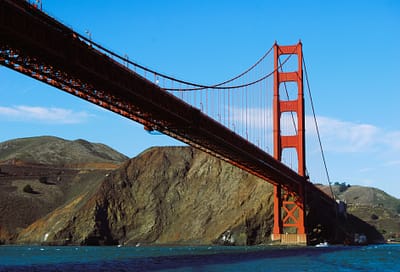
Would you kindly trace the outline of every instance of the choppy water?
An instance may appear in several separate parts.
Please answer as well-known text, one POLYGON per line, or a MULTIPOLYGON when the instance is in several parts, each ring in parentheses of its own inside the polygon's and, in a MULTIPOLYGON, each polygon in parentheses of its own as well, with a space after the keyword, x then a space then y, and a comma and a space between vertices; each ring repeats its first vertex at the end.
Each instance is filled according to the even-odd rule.
POLYGON ((294 248, 274 247, 129 247, 55 247, 30 246, 0 246, 0 271, 239 271, 243 272, 250 271, 366 271, 400 271, 400 245, 375 245, 362 247, 329 247, 325 248, 303 247, 294 248))

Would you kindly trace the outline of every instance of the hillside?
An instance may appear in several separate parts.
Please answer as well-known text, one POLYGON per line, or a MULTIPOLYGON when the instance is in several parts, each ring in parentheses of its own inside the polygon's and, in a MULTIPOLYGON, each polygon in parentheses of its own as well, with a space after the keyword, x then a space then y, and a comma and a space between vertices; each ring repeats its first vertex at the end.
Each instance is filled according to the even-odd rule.
MULTIPOLYGON (((400 200, 379 189, 375 188, 352 185, 337 184, 332 186, 333 193, 335 194, 336 198, 346 203, 348 213, 353 215, 361 219, 374 227, 384 236, 385 240, 393 240, 400 241, 400 200)), ((329 186, 321 186, 321 189, 328 194, 331 195, 329 186)))
MULTIPOLYGON (((67 141, 57 138, 41 137, 37 139, 42 151, 40 156, 29 149, 35 149, 34 138, 28 139, 29 145, 7 141, 7 152, 0 152, 3 163, 0 168, 0 241, 11 243, 103 245, 122 244, 224 244, 223 237, 232 236, 236 245, 251 245, 270 242, 273 218, 272 185, 207 154, 189 147, 172 147, 150 148, 131 160, 118 153, 111 155, 107 154, 109 148, 81 140, 67 141), (33 192, 24 192, 25 184, 31 184, 33 192), (79 161, 81 151, 86 159, 79 161), (48 146, 43 139, 48 139, 48 146)), ((398 216, 392 209, 398 203, 382 192, 372 194, 374 200, 379 201, 390 207, 376 205, 367 198, 364 203, 356 201, 366 194, 363 187, 352 186, 341 192, 343 196, 348 196, 349 211, 353 212, 345 218, 338 218, 322 209, 318 199, 309 196, 307 200, 312 201, 312 208, 307 210, 307 224, 314 242, 326 240, 339 242, 357 233, 366 233, 371 243, 382 241, 382 237, 372 225, 374 225, 388 237, 399 231, 398 216), (382 214, 375 212, 374 216, 366 210, 365 215, 359 207, 367 207, 367 203, 382 209, 382 214), (352 210, 350 199, 364 205, 354 205, 356 209, 352 210), (370 223, 363 222, 359 217, 370 223), (388 225, 394 226, 389 230, 388 225)))
POLYGON ((400 200, 396 198, 391 196, 385 192, 376 188, 365 187, 359 186, 354 185, 349 187, 345 191, 340 192, 338 186, 334 186, 334 190, 336 191, 339 198, 344 201, 350 206, 357 205, 370 205, 377 206, 389 209, 396 213, 400 213, 400 200))
POLYGON ((38 243, 46 241, 59 244, 114 244, 118 243, 129 244, 211 244, 229 230, 235 234, 236 244, 252 244, 266 241, 271 230, 272 214, 272 186, 220 160, 188 147, 170 147, 168 148, 152 148, 124 164, 103 181, 97 192, 90 196, 86 193, 80 195, 68 204, 58 209, 44 218, 36 222, 23 231, 18 238, 18 242, 38 243), (50 228, 45 226, 55 226, 56 222, 58 227, 50 228))
POLYGON ((82 191, 91 191, 103 180, 104 176, 127 159, 125 156, 101 144, 93 144, 83 140, 69 141, 53 137, 34 137, 7 141, 0 144, 0 242, 10 242, 14 241, 18 232, 33 222, 47 214, 74 197, 82 191), (31 187, 32 192, 23 192, 27 185, 31 187))
POLYGON ((101 144, 94 144, 84 140, 80 139, 74 141, 70 141, 55 137, 47 136, 41 137, 21 138, 0 143, 0 162, 5 162, 13 160, 28 163, 49 165, 62 166, 84 166, 87 162, 94 163, 115 164, 115 162, 121 162, 127 160, 127 157, 105 145, 101 144))
MULTIPOLYGON (((386 240, 391 239, 399 240, 400 236, 400 200, 391 196, 383 191, 375 188, 356 186, 351 186, 342 192, 338 192, 338 198, 346 202, 348 208, 348 212, 360 218, 366 222, 372 225, 383 234, 386 240)), ((338 190, 337 185, 334 190, 338 190)))

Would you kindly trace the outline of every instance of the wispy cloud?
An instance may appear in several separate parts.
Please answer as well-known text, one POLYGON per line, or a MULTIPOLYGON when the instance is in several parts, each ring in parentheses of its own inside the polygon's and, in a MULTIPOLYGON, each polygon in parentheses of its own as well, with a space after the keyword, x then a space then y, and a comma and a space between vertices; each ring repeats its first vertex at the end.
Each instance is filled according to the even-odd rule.
MULTIPOLYGON (((400 151, 400 131, 389 131, 377 126, 365 123, 356 123, 319 116, 317 120, 320 128, 321 136, 326 144, 326 146, 330 151, 341 152, 365 152, 400 151)), ((315 133, 315 128, 308 127, 308 131, 315 133)))
MULTIPOLYGON (((326 117, 319 116, 317 119, 320 133, 327 150, 335 152, 362 152, 373 149, 375 148, 380 136, 382 132, 380 128, 369 124, 361 124, 344 121, 326 117)), ((311 117, 307 117, 307 131, 315 134, 315 129, 314 122, 311 117)))
MULTIPOLYGON (((317 116, 317 120, 322 139, 323 145, 327 151, 338 153, 358 153, 376 151, 385 149, 400 150, 400 131, 387 131, 381 128, 371 124, 350 122, 322 116, 317 116)), ((272 109, 251 108, 247 109, 247 114, 244 114, 245 111, 240 108, 235 108, 233 111, 233 119, 240 124, 246 123, 251 124, 252 129, 262 129, 272 130, 272 109)), ((316 132, 313 116, 306 116, 306 132, 308 137, 316 137, 316 132)), ((283 130, 285 126, 292 127, 293 122, 297 125, 297 117, 295 114, 293 120, 291 114, 283 114, 281 120, 283 130)))
POLYGON ((48 108, 44 107, 36 107, 32 106, 18 105, 20 106, 4 107, 0 107, 0 118, 6 118, 11 121, 38 122, 56 124, 75 124, 84 122, 88 119, 90 115, 86 112, 82 111, 77 112, 70 109, 68 109, 53 107, 48 108))

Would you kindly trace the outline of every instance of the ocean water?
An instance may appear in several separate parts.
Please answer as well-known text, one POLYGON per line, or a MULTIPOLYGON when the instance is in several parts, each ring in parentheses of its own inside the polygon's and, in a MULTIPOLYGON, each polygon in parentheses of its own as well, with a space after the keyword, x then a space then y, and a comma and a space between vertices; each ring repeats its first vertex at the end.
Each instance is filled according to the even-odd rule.
POLYGON ((332 246, 324 248, 308 247, 222 247, 218 246, 184 247, 79 247, 67 246, 63 247, 25 246, 0 246, 0 271, 238 271, 242 272, 251 271, 368 271, 400 271, 400 245, 373 245, 364 247, 332 246))

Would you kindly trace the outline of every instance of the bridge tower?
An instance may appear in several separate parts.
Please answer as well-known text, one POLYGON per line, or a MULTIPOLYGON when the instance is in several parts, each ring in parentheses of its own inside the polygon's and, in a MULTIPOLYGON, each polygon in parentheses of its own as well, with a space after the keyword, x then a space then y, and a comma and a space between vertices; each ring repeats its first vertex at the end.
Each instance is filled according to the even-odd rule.
MULTIPOLYGON (((281 162, 283 150, 287 148, 294 148, 297 153, 298 165, 298 175, 305 177, 305 127, 303 86, 302 55, 302 45, 300 41, 298 44, 289 46, 281 46, 275 43, 274 48, 274 88, 273 111, 274 129, 273 133, 274 143, 274 158, 281 162), (297 115, 297 125, 295 121, 296 133, 293 135, 281 135, 281 118, 283 112, 289 112, 293 115, 297 115), (280 71, 280 61, 279 57, 283 55, 293 55, 297 55, 297 70, 286 72, 280 71), (297 98, 293 100, 289 100, 281 99, 280 92, 284 86, 285 82, 294 82, 297 86, 297 98)), ((274 225, 271 239, 274 241, 279 241, 283 244, 305 244, 307 241, 305 227, 305 183, 296 188, 284 188, 280 185, 274 185, 274 225)))

